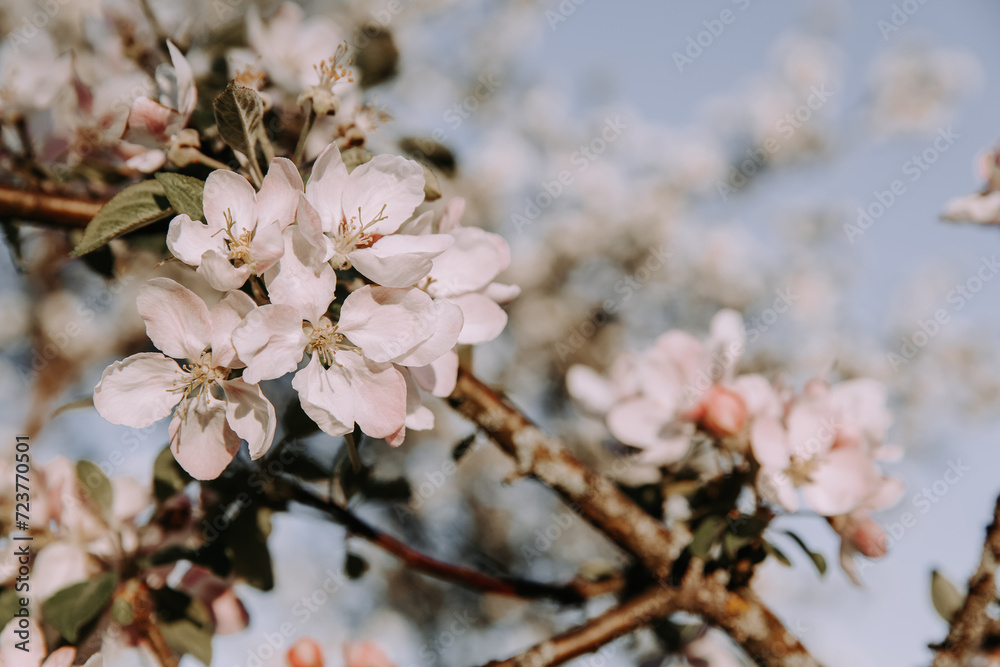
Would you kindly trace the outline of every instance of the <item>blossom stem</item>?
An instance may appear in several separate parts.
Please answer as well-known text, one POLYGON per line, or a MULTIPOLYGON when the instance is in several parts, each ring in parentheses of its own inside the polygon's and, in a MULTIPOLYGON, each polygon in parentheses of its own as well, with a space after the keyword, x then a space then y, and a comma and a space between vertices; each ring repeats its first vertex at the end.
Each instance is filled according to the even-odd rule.
POLYGON ((297 166, 301 167, 307 139, 310 132, 316 116, 312 102, 310 102, 308 111, 303 124, 301 132, 293 154, 293 161, 297 166))
POLYGON ((16 188, 0 187, 0 218, 17 218, 58 227, 84 228, 100 210, 106 202, 24 191, 16 188))

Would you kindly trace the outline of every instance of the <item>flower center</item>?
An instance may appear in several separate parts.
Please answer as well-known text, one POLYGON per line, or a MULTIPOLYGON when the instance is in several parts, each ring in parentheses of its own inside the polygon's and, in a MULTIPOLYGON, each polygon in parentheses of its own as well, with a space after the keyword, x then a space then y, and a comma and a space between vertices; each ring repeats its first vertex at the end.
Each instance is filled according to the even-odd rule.
POLYGON ((310 340, 306 346, 306 354, 310 356, 315 352, 319 355, 320 360, 327 369, 336 363, 335 355, 338 350, 360 351, 359 348, 346 341, 344 335, 337 331, 337 325, 324 315, 316 326, 308 322, 303 322, 303 330, 310 340))
POLYGON ((796 457, 792 457, 788 467, 785 471, 794 486, 798 487, 811 482, 813 473, 815 472, 818 466, 818 461, 815 456, 805 459, 796 457))
POLYGON ((345 42, 338 45, 334 55, 314 66, 316 72, 319 79, 319 86, 324 88, 331 89, 334 83, 341 79, 345 79, 349 82, 353 82, 353 73, 346 67, 352 64, 351 60, 347 58, 348 48, 347 43, 345 42))
POLYGON ((227 249, 228 253, 227 257, 232 263, 234 267, 239 268, 248 264, 252 269, 255 263, 252 256, 251 245, 256 229, 256 222, 253 228, 245 229, 237 234, 234 232, 235 222, 231 210, 227 209, 224 214, 226 222, 225 228, 227 249))
POLYGON ((221 380, 225 379, 228 375, 228 370, 219 368, 214 365, 211 352, 203 352, 197 363, 183 365, 182 369, 186 374, 184 381, 175 388, 183 393, 180 403, 181 414, 185 419, 191 401, 200 399, 206 401, 211 393, 213 387, 221 380))
POLYGON ((330 261, 333 268, 340 270, 350 268, 351 264, 348 255, 356 249, 370 247, 375 241, 374 235, 368 232, 373 225, 388 218, 383 214, 387 205, 383 205, 379 213, 371 221, 364 223, 360 207, 357 216, 348 217, 343 216, 333 237, 334 249, 334 254, 330 261))

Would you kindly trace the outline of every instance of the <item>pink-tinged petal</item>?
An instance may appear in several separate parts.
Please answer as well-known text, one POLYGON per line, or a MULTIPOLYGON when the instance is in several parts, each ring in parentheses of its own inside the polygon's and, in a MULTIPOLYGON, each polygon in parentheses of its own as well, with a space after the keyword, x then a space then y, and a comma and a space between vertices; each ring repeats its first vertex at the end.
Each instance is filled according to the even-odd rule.
POLYGON ((445 206, 444 210, 438 223, 438 233, 449 233, 460 227, 460 220, 465 208, 466 201, 458 196, 449 200, 445 206))
POLYGON ((994 224, 1000 221, 1000 190, 983 195, 977 193, 954 198, 948 201, 941 216, 943 220, 958 222, 974 222, 984 224, 994 224))
POLYGON ((366 357, 376 362, 387 362, 407 352, 433 335, 437 318, 437 311, 431 298, 425 293, 417 289, 408 289, 365 286, 353 292, 345 299, 338 324, 338 331, 347 336, 352 343, 361 347, 366 357))
POLYGON ((396 232, 424 199, 424 180, 423 169, 417 162, 393 155, 377 155, 370 161, 357 167, 349 176, 349 182, 342 196, 342 211, 348 219, 358 216, 359 208, 363 223, 367 224, 381 214, 385 219, 367 228, 370 234, 388 235, 396 232))
POLYGON ((663 412, 659 403, 648 398, 634 398, 617 404, 607 415, 607 425, 612 434, 622 442, 632 446, 642 448, 653 447, 671 438, 670 428, 671 424, 671 415, 663 412))
POLYGON ((194 82, 193 72, 188 62, 184 56, 171 41, 167 39, 167 45, 173 68, 171 97, 174 97, 175 108, 183 117, 185 123, 192 113, 197 103, 197 92, 194 82))
POLYGON ((167 155, 163 150, 154 149, 140 151, 126 160, 125 164, 127 167, 147 174, 156 172, 166 163, 167 155))
POLYGON ((169 415, 182 396, 180 389, 188 378, 175 361, 157 353, 140 353, 114 363, 105 370, 99 383, 94 389, 94 405, 100 415, 110 423, 139 428, 147 427, 169 415))
POLYGON ((252 298, 240 291, 230 291, 209 311, 213 326, 212 337, 212 359, 215 366, 222 368, 235 368, 244 365, 237 360, 236 351, 233 346, 232 339, 233 331, 256 306, 252 298))
POLYGON ((227 635, 239 633, 245 629, 249 622, 249 614, 233 589, 230 588, 211 602, 211 611, 215 622, 214 633, 218 635, 227 635))
POLYGON ((871 511, 879 511, 895 506, 902 498, 905 492, 905 485, 898 479, 887 477, 883 477, 880 482, 876 483, 874 492, 864 501, 864 508, 871 511))
POLYGON ((427 210, 403 224, 397 233, 408 235, 426 235, 434 233, 434 211, 427 210))
POLYGON ((433 412, 423 404, 420 392, 413 376, 407 368, 398 368, 405 379, 406 385, 406 413, 405 427, 415 430, 428 430, 433 428, 435 420, 433 412))
POLYGON ((197 273, 205 278, 214 289, 225 292, 238 289, 242 286, 253 272, 248 264, 237 268, 232 265, 227 256, 215 251, 207 251, 202 257, 197 273))
POLYGON ((76 659, 77 651, 75 647, 71 646, 64 646, 51 653, 42 665, 45 667, 72 667, 76 659))
POLYGON ((172 220, 169 226, 166 240, 168 248, 174 256, 190 266, 197 267, 201 264, 202 256, 206 251, 211 250, 221 253, 226 252, 224 235, 218 231, 199 221, 193 221, 188 215, 179 215, 172 220))
POLYGON ((203 205, 206 221, 213 230, 227 229, 227 213, 234 222, 232 229, 233 236, 237 237, 245 230, 253 227, 257 220, 256 209, 256 194, 252 185, 243 177, 234 172, 223 170, 215 170, 207 177, 203 198, 203 205))
POLYGON ((636 460, 640 465, 660 467, 673 464, 682 459, 689 452, 692 433, 682 433, 678 435, 674 434, 666 437, 662 437, 654 443, 642 450, 638 455, 636 460))
POLYGON ((747 422, 748 412, 746 405, 741 397, 735 392, 721 386, 715 385, 703 399, 700 425, 708 432, 720 438, 730 437, 742 432, 747 422))
POLYGON ((289 305, 270 304, 254 309, 232 333, 232 342, 240 358, 247 366, 242 377, 248 383, 255 384, 263 380, 275 379, 295 370, 302 359, 309 338, 304 334, 300 314, 289 305))
POLYGON ((243 439, 247 441, 251 459, 257 459, 267 452, 273 441, 276 424, 274 407, 257 384, 248 384, 241 379, 220 382, 226 397, 226 415, 229 426, 243 439))
POLYGON ((789 444, 793 455, 805 460, 824 455, 832 447, 837 435, 836 425, 828 403, 823 397, 813 398, 804 394, 790 408, 787 420, 789 444))
POLYGON ((149 506, 153 500, 146 486, 140 483, 132 477, 126 476, 116 476, 111 479, 113 492, 112 497, 112 515, 121 522, 130 521, 149 506))
POLYGON ((282 256, 285 246, 281 229, 278 224, 266 224, 260 223, 251 242, 251 253, 254 263, 254 272, 258 275, 262 275, 276 264, 282 256))
POLYGON ((343 212, 341 205, 342 196, 348 185, 349 175, 336 144, 330 144, 318 157, 314 163, 310 178, 305 187, 305 197, 315 209, 323 223, 323 231, 332 232, 340 222, 343 212))
POLYGON ((147 97, 138 97, 133 101, 126 123, 126 128, 122 138, 126 141, 149 148, 156 148, 169 142, 168 128, 175 124, 178 114, 175 110, 169 108, 147 97))
POLYGON ((723 367, 723 379, 727 380, 732 378, 735 368, 742 356, 746 345, 746 335, 742 315, 737 311, 730 309, 722 309, 713 318, 710 326, 709 347, 715 360, 723 367))
POLYGON ((258 234, 263 226, 275 224, 282 230, 294 221, 299 200, 303 192, 303 182, 298 170, 288 158, 276 157, 272 161, 257 196, 257 208, 258 234))
POLYGON ((435 396, 444 398, 450 395, 454 390, 457 380, 459 361, 457 352, 452 350, 437 359, 427 366, 409 368, 411 375, 419 387, 435 396))
POLYGON ((575 364, 569 368, 566 374, 566 387, 571 397, 581 405, 586 411, 595 415, 604 415, 613 407, 617 399, 611 383, 602 375, 589 366, 575 364))
POLYGON ((226 410, 226 402, 212 398, 204 399, 200 397, 193 401, 186 414, 182 416, 178 411, 169 425, 169 437, 172 453, 179 464, 195 479, 204 480, 215 479, 226 469, 238 451, 241 439, 227 423, 226 410))
POLYGON ((452 236, 446 235, 410 236, 398 235, 389 235, 381 238, 370 247, 353 251, 349 255, 352 265, 362 274, 378 284, 390 287, 408 287, 414 285, 428 274, 432 267, 432 259, 446 250, 453 242, 452 236))
POLYGON ((476 228, 461 228, 451 232, 456 241, 451 247, 435 259, 431 275, 435 279, 429 288, 433 296, 440 297, 454 296, 483 289, 510 264, 510 251, 505 241, 498 235, 476 228))
POLYGON ((429 338, 402 355, 393 359, 394 363, 404 366, 422 367, 430 364, 450 351, 454 348, 463 329, 464 320, 462 311, 458 306, 443 300, 433 301, 434 308, 437 312, 437 320, 433 334, 429 338))
POLYGON ((880 525, 867 515, 863 515, 852 519, 850 534, 846 536, 855 548, 862 553, 865 557, 875 559, 884 557, 887 552, 887 535, 880 525))
POLYGON ((324 234, 324 225, 319 212, 313 206, 304 196, 300 196, 296 216, 296 226, 306 240, 320 252, 320 261, 326 262, 334 255, 334 246, 330 238, 324 234))
POLYGON ((339 353, 336 359, 349 375, 350 386, 354 396, 354 420, 367 435, 377 438, 388 438, 404 426, 406 418, 406 382, 399 370, 387 363, 377 363, 360 355, 349 353, 339 353))
POLYGON ((354 426, 354 394, 347 374, 342 367, 335 365, 329 369, 324 369, 317 354, 314 354, 309 364, 295 375, 292 381, 293 388, 298 392, 303 410, 323 431, 332 436, 339 436, 351 432, 354 426))
POLYGON ((659 336, 653 347, 644 356, 643 363, 639 364, 637 369, 643 391, 646 395, 657 397, 666 405, 693 405, 701 396, 718 379, 713 368, 705 365, 706 349, 703 343, 693 336, 685 332, 674 330, 659 336))
POLYGON ((198 295, 169 278, 153 278, 145 283, 137 293, 137 310, 145 322, 147 334, 157 348, 170 357, 197 360, 201 354, 211 343, 212 324, 208 308, 198 295))
POLYGON ((769 502, 783 507, 790 512, 797 512, 799 505, 799 498, 793 483, 783 468, 775 468, 767 466, 762 466, 758 473, 756 485, 763 498, 769 502))
POLYGON ((788 467, 790 460, 790 453, 787 434, 781 424, 776 419, 764 417, 756 419, 751 428, 751 450, 755 458, 762 466, 782 470, 788 467))
POLYGON ((294 308, 298 314, 299 323, 304 320, 316 324, 326 312, 335 295, 336 289, 336 274, 300 231, 300 227, 296 225, 286 229, 283 235, 285 248, 282 258, 273 270, 265 276, 271 303, 284 305, 294 308))
POLYGON ((293 643, 286 656, 290 667, 324 667, 324 662, 322 649, 316 641, 308 636, 297 640, 293 643))
POLYGON ((32 598, 39 603, 43 602, 59 590, 88 579, 101 571, 99 563, 84 549, 67 541, 57 541, 49 544, 39 551, 32 566, 32 598))
MULTIPOLYGON (((104 661, 102 653, 98 652, 88 658, 82 667, 103 667, 104 661)), ((104 650, 104 645, 102 645, 102 650, 104 650)))
POLYGON ((14 618, 5 626, 0 634, 0 656, 3 662, 3 667, 39 667, 45 658, 46 652, 44 637, 40 628, 34 620, 28 620, 28 628, 20 628, 18 618, 14 618), (30 639, 27 645, 29 651, 22 651, 16 648, 17 644, 23 641, 23 637, 19 636, 16 632, 27 632, 30 639))
POLYGON ((850 512, 860 506, 880 479, 876 466, 861 452, 851 449, 844 450, 834 449, 827 454, 810 476, 811 482, 803 486, 803 495, 808 505, 819 514, 826 516, 833 516, 850 512))
POLYGON ((830 400, 832 409, 845 424, 858 430, 865 440, 864 445, 871 449, 879 447, 892 423, 892 417, 887 407, 887 390, 883 383, 873 379, 861 378, 838 383, 830 390, 830 400))
POLYGON ((504 329, 508 320, 506 312, 492 300, 480 293, 472 293, 450 298, 449 301, 459 307, 463 314, 464 322, 462 330, 458 337, 458 344, 477 344, 487 342, 497 337, 504 329))
POLYGON ((392 447, 398 447, 404 443, 406 432, 406 426, 404 425, 399 428, 396 432, 384 438, 387 444, 392 447))
POLYGON ((369 641, 345 644, 343 648, 345 667, 395 667, 394 663, 391 662, 384 652, 375 642, 369 641))
POLYGON ((730 386, 743 400, 751 417, 766 417, 772 419, 780 419, 783 409, 781 400, 771 384, 764 376, 757 374, 748 374, 737 377, 730 386))
POLYGON ((521 292, 520 286, 491 282, 482 292, 499 305, 506 305, 518 297, 521 292))

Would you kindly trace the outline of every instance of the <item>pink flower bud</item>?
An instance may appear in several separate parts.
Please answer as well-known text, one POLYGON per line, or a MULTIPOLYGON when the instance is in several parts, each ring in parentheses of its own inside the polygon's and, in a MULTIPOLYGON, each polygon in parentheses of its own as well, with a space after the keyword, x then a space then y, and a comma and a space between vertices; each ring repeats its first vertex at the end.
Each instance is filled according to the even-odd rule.
POLYGON ((345 667, 395 667, 380 647, 374 641, 365 641, 361 642, 345 644, 343 648, 345 663, 345 667))
POLYGON ((323 667, 324 663, 322 650, 319 644, 313 639, 309 637, 304 637, 299 639, 292 645, 287 654, 287 661, 291 667, 323 667))
POLYGON ((870 517, 866 516, 854 522, 850 533, 847 537, 863 555, 869 558, 881 558, 887 554, 887 541, 885 532, 879 524, 870 517))
POLYGON ((735 435, 741 432, 746 424, 747 414, 747 408, 742 398, 738 394, 719 386, 713 386, 703 400, 703 412, 701 418, 701 426, 710 433, 718 437, 727 437, 735 435))

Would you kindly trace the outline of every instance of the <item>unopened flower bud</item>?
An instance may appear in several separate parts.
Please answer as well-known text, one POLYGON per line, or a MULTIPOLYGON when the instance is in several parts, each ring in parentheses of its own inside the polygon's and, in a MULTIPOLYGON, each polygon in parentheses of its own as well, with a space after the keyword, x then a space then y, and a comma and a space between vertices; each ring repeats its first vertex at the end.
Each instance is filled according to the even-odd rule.
POLYGON ((701 426, 711 434, 721 438, 735 436, 743 430, 747 417, 747 408, 742 398, 737 394, 725 388, 714 386, 707 394, 703 402, 703 413, 701 419, 701 426))
POLYGON ((323 667, 324 663, 322 650, 319 644, 313 639, 309 637, 305 637, 299 639, 292 645, 287 654, 287 661, 291 667, 323 667))

